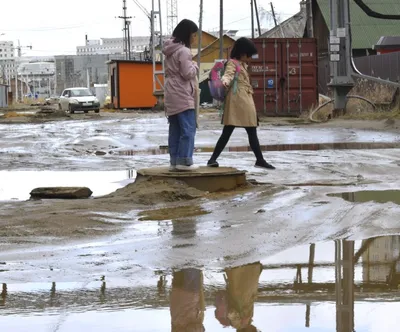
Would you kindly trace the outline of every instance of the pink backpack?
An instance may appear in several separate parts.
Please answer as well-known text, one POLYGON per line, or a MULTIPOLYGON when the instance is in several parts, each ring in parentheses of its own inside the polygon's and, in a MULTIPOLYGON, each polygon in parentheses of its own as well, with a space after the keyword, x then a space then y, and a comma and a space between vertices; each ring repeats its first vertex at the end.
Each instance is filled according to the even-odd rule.
MULTIPOLYGON (((210 75, 209 87, 211 96, 217 101, 224 102, 226 95, 227 91, 222 82, 222 78, 225 72, 228 61, 222 60, 224 61, 217 61, 214 66, 211 70, 210 75)), ((236 66, 236 70, 234 78, 231 84, 231 88, 233 85, 233 93, 236 93, 237 89, 237 82, 240 71, 240 65, 239 61, 232 59, 228 60, 233 61, 236 66)))

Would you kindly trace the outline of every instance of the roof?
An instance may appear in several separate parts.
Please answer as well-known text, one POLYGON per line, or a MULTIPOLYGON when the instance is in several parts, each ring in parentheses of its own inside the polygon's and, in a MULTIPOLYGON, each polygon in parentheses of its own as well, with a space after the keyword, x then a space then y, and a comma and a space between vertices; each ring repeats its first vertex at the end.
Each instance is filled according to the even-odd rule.
MULTIPOLYGON (((218 43, 219 44, 220 39, 218 39, 220 38, 216 39, 210 44, 206 47, 202 48, 201 52, 202 52, 210 48, 214 47, 214 45, 218 43)), ((224 35, 223 38, 227 38, 234 42, 236 41, 235 39, 228 35, 224 35)), ((193 52, 193 50, 195 50, 196 49, 192 49, 192 51, 193 58, 197 56, 198 54, 198 50, 197 52, 193 52), (193 54, 194 53, 196 54, 193 54)))
POLYGON ((307 20, 307 16, 305 10, 303 10, 291 17, 272 29, 261 35, 259 38, 303 38, 306 26, 307 20))
MULTIPOLYGON (((108 61, 107 60, 106 64, 121 63, 127 63, 144 64, 152 64, 152 61, 134 60, 128 60, 116 59, 112 59, 108 61)), ((162 63, 157 61, 156 63, 158 64, 162 63)))
MULTIPOLYGON (((373 18, 366 15, 362 10, 354 1, 350 1, 351 27, 352 31, 353 49, 372 49, 376 42, 383 36, 393 35, 392 36, 400 35, 400 22, 395 20, 385 20, 373 18)), ((384 14, 400 14, 400 2, 397 0, 364 0, 365 4, 369 6, 371 9, 384 14)), ((330 13, 329 0, 316 0, 320 8, 329 29, 330 21, 330 13)))
POLYGON ((396 49, 400 47, 400 36, 382 36, 376 44, 374 48, 377 49, 396 49))

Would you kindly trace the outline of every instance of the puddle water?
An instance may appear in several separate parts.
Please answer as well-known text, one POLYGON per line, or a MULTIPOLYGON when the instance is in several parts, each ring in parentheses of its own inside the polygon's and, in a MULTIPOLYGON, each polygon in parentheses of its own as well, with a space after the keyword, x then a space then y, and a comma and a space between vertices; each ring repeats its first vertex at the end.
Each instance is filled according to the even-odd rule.
POLYGON ((328 196, 333 197, 339 197, 344 199, 350 202, 359 202, 361 203, 373 201, 377 203, 386 203, 391 202, 400 205, 400 190, 388 190, 384 191, 367 191, 349 192, 333 194, 329 194, 328 196))
POLYGON ((0 285, 0 303, 1 325, 8 331, 56 331, 60 332, 93 330, 97 332, 108 331, 180 331, 184 332, 211 331, 336 331, 340 332, 361 331, 398 331, 398 313, 400 309, 400 236, 396 235, 357 241, 347 241, 343 240, 290 249, 261 261, 247 265, 223 270, 213 270, 188 268, 179 271, 165 272, 143 272, 144 276, 140 278, 134 275, 128 280, 109 280, 105 277, 93 282, 82 284, 72 283, 6 284, 0 285))
POLYGON ((75 171, 71 172, 59 171, 0 171, 0 201, 15 200, 26 200, 30 198, 30 193, 33 189, 38 187, 65 186, 71 187, 76 186, 84 186, 91 189, 94 197, 108 194, 134 181, 136 177, 136 171, 129 170, 123 171, 87 171, 81 172, 75 171))

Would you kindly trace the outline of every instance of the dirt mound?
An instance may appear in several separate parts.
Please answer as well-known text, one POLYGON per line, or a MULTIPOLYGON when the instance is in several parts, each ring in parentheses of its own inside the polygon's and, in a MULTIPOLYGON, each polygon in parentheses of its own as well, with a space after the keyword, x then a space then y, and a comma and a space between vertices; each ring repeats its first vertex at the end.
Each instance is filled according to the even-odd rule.
POLYGON ((129 202, 144 205, 152 205, 160 203, 174 202, 187 200, 191 200, 205 196, 205 192, 196 189, 189 186, 183 182, 172 179, 161 180, 157 179, 139 177, 135 182, 109 195, 102 197, 102 199, 107 198, 112 198, 120 200, 128 200, 129 202))

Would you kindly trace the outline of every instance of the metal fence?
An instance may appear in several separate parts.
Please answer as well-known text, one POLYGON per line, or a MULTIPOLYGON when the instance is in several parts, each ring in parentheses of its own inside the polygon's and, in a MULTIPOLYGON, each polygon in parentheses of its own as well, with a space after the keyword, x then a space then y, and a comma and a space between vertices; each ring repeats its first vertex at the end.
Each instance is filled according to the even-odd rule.
MULTIPOLYGON (((356 67, 361 73, 366 75, 396 82, 400 82, 400 52, 386 54, 369 56, 355 58, 354 61, 356 67)), ((330 75, 329 58, 327 57, 319 58, 318 71, 319 92, 323 94, 329 94, 329 89, 328 85, 330 81, 330 75)))
POLYGON ((355 64, 358 70, 363 74, 383 79, 397 82, 400 81, 400 52, 393 53, 385 54, 365 57, 355 58, 355 64))

